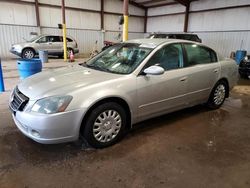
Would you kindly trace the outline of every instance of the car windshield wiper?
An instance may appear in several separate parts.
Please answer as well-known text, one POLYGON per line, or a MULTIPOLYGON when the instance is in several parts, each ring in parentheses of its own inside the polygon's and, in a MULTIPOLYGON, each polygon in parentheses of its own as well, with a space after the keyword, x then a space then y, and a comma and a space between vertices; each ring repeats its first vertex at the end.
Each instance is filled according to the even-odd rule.
POLYGON ((94 68, 93 69, 102 71, 107 72, 109 72, 114 73, 112 71, 104 67, 100 67, 95 65, 91 65, 84 63, 80 65, 90 68, 94 68))

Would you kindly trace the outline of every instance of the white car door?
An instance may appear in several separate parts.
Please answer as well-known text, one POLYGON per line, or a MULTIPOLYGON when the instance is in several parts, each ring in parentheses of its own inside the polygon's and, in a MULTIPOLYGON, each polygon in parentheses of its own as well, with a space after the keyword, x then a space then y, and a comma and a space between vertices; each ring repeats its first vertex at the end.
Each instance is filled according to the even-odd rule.
POLYGON ((144 75, 142 74, 137 77, 137 93, 138 115, 137 113, 138 120, 142 120, 146 119, 168 112, 173 111, 177 109, 183 108, 186 102, 185 98, 187 78, 187 71, 181 67, 183 67, 183 57, 182 48, 181 44, 170 44, 160 49, 152 56, 143 69, 153 65, 159 65, 165 69, 165 73, 161 75, 144 75))
POLYGON ((188 101, 193 104, 197 104, 202 102, 206 102, 210 94, 211 89, 213 88, 219 77, 220 71, 220 64, 218 63, 216 53, 211 49, 197 44, 189 43, 183 43, 184 47, 186 56, 184 64, 185 69, 187 69, 190 74, 189 74, 187 82, 188 85, 187 90, 187 101, 188 101))

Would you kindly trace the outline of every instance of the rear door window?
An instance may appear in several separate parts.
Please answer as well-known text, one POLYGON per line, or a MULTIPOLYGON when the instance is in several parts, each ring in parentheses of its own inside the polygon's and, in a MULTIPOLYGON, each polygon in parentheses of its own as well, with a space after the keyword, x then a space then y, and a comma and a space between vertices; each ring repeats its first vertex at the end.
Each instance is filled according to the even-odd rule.
POLYGON ((60 36, 49 36, 49 42, 61 42, 61 40, 60 36))
POLYGON ((67 38, 67 42, 73 42, 73 40, 67 37, 66 40, 67 38))
POLYGON ((189 44, 184 44, 185 49, 186 51, 186 55, 187 59, 184 65, 186 67, 199 64, 205 64, 210 63, 217 62, 217 58, 216 54, 213 50, 203 46, 200 46, 196 44, 191 44, 191 43, 189 44))

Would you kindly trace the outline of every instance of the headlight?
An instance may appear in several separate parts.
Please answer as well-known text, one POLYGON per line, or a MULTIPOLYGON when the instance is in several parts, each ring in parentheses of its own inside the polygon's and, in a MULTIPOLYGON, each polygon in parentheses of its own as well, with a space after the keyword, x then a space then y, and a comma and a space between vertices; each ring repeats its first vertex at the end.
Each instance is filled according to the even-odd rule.
POLYGON ((60 112, 64 112, 67 107, 71 101, 73 97, 68 95, 66 96, 58 96, 50 97, 38 100, 33 106, 31 109, 32 112, 40 113, 45 114, 51 114, 60 112))
POLYGON ((22 51, 22 47, 19 45, 14 45, 13 44, 12 49, 18 52, 21 52, 22 51))

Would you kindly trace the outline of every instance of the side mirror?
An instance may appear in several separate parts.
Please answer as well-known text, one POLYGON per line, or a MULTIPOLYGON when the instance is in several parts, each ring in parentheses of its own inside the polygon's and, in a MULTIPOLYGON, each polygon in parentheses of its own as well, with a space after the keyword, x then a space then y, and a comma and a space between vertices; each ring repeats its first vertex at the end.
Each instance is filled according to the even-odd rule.
POLYGON ((151 66, 147 68, 143 71, 145 74, 152 75, 160 75, 164 73, 166 71, 161 67, 156 65, 152 65, 154 66, 151 66))

